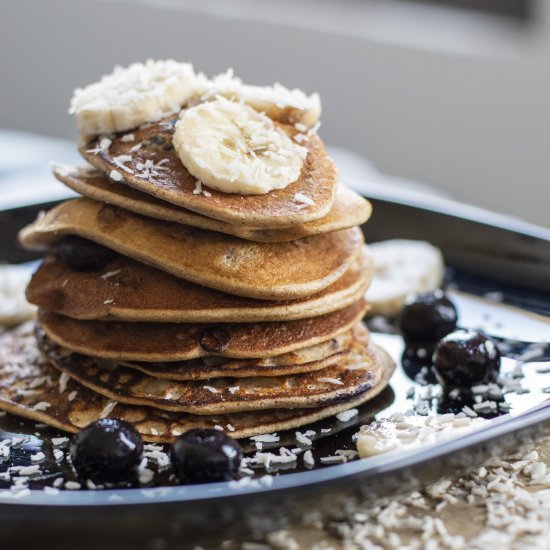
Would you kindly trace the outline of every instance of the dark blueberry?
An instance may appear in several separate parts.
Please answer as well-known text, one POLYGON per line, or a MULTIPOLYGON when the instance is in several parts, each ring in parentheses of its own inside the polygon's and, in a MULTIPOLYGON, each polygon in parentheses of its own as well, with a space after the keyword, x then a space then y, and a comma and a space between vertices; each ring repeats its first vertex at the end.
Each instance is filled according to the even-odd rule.
POLYGON ((422 385, 438 383, 435 377, 435 372, 432 363, 432 356, 435 348, 435 344, 416 346, 408 344, 405 348, 401 357, 401 363, 404 373, 411 379, 422 385))
POLYGON ((448 335, 439 342, 433 356, 433 362, 438 380, 446 388, 469 388, 476 385, 495 382, 500 368, 500 353, 495 343, 490 339, 480 333, 463 330, 458 330, 448 335))
POLYGON ((129 482, 135 479, 137 467, 140 462, 143 450, 143 442, 141 436, 131 424, 121 420, 105 418, 88 425, 73 437, 70 446, 70 453, 73 465, 76 469, 80 479, 85 480, 89 479, 96 484, 129 482))
POLYGON ((63 262, 67 264, 72 269, 76 271, 94 271, 102 268, 116 256, 116 252, 86 239, 73 235, 69 235, 62 240, 59 247, 59 256, 63 262))
POLYGON ((424 294, 416 296, 410 303, 406 304, 399 319, 399 325, 405 339, 410 342, 437 342, 446 335, 455 330, 457 321, 457 311, 454 305, 440 289, 432 293, 424 294))
POLYGON ((240 445, 233 439, 216 429, 193 429, 180 436, 173 445, 171 449, 171 461, 176 475, 181 483, 201 483, 230 480, 234 478, 239 469, 242 457, 242 451, 240 445))

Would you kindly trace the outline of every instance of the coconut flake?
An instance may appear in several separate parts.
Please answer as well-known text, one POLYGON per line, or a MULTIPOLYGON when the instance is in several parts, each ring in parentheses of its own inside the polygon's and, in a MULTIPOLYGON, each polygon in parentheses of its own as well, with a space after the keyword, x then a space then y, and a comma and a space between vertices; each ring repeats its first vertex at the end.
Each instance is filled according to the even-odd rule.
POLYGON ((300 203, 302 203, 309 206, 314 206, 315 202, 309 197, 300 192, 299 192, 294 195, 294 201, 300 203))
POLYGON ((336 385, 343 385, 344 383, 339 379, 327 377, 321 377, 317 379, 320 382, 328 383, 336 385))
POLYGON ((117 402, 113 400, 109 400, 101 412, 99 418, 106 418, 113 410, 116 406, 117 402))
POLYGON ((111 170, 110 175, 109 175, 112 180, 116 182, 120 182, 124 180, 124 178, 122 174, 116 170, 111 170))
POLYGON ((271 434, 263 434, 255 436, 250 437, 251 440, 255 442, 264 443, 274 443, 279 441, 280 437, 275 433, 271 434))
POLYGON ((59 378, 59 394, 63 394, 66 390, 67 389, 67 385, 70 379, 70 377, 66 372, 62 372, 59 378))
POLYGON ((343 422, 347 422, 353 418, 358 415, 358 409, 353 408, 342 412, 336 415, 336 417, 339 421, 343 422))

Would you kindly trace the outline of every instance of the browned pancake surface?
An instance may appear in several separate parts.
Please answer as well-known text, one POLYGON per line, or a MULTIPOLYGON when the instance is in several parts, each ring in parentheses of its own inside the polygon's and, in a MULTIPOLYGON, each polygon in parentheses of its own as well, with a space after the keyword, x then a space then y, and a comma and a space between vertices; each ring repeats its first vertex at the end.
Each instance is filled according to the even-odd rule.
MULTIPOLYGON (((132 132, 136 139, 132 142, 121 141, 122 135, 116 135, 107 151, 98 151, 99 137, 88 143, 81 143, 80 151, 84 158, 99 170, 108 175, 114 169, 123 176, 125 184, 163 200, 212 218, 230 223, 264 228, 287 227, 319 219, 327 215, 331 209, 338 181, 338 174, 333 161, 329 158, 319 137, 314 135, 300 145, 309 149, 299 179, 282 190, 276 190, 263 195, 245 195, 226 193, 209 188, 210 196, 195 194, 196 180, 183 165, 172 145, 172 139, 176 118, 171 117, 132 132), (315 204, 305 206, 294 198, 297 192, 310 198, 315 204), (120 156, 130 156, 131 160, 124 163, 126 171, 113 160, 120 156), (154 167, 148 170, 140 167, 151 161, 154 167), (140 143, 140 150, 131 151, 140 143)), ((279 125, 282 130, 292 137, 298 132, 291 126, 279 125)))
POLYGON ((372 259, 364 248, 343 276, 330 286, 310 298, 292 301, 267 301, 235 296, 195 284, 122 256, 116 258, 99 271, 76 272, 54 255, 48 256, 33 277, 26 290, 27 299, 42 308, 77 319, 86 320, 94 319, 161 322, 243 322, 292 320, 322 315, 350 305, 363 296, 369 283, 372 272, 372 259))
MULTIPOLYGON (((279 376, 319 370, 337 364, 343 359, 350 354, 353 340, 359 337, 364 341, 368 341, 368 332, 365 326, 361 323, 351 330, 319 344, 277 356, 252 359, 232 359, 209 356, 186 361, 164 362, 117 361, 108 359, 101 359, 103 365, 107 368, 113 369, 119 366, 135 369, 153 377, 171 380, 204 380, 227 377, 237 378, 259 376, 279 376)), ((37 329, 37 335, 40 349, 50 349, 59 355, 72 353, 52 342, 41 329, 37 329)))
POLYGON ((56 167, 54 171, 55 176, 66 185, 83 196, 120 207, 142 215, 213 231, 229 234, 245 239, 260 242, 284 242, 319 234, 337 231, 365 223, 371 215, 372 208, 369 202, 341 183, 338 186, 332 209, 327 215, 320 219, 286 228, 272 229, 260 229, 216 220, 177 206, 127 186, 111 181, 102 173, 94 169, 70 167, 56 167))
POLYGON ((233 294, 261 299, 287 300, 306 297, 322 290, 338 279, 350 266, 365 241, 358 227, 284 243, 257 243, 217 233, 145 217, 88 199, 81 198, 65 202, 51 210, 20 232, 20 241, 26 248, 42 250, 56 243, 65 235, 74 234, 95 241, 124 255, 198 284, 233 294))
POLYGON ((322 408, 287 410, 283 409, 210 416, 158 411, 149 407, 123 405, 109 400, 72 380, 60 380, 61 373, 45 361, 39 354, 31 323, 0 335, 0 409, 39 422, 43 422, 59 429, 74 433, 102 416, 130 421, 147 441, 163 443, 173 441, 178 435, 192 428, 221 428, 230 436, 239 438, 299 427, 359 405, 373 398, 385 388, 396 366, 387 354, 378 348, 377 354, 383 365, 382 379, 368 391, 350 400, 322 408))
POLYGON ((39 318, 41 326, 49 337, 56 343, 73 351, 88 355, 110 359, 148 361, 178 361, 211 355, 238 358, 271 357, 321 343, 349 330, 362 318, 366 310, 366 304, 361 300, 341 310, 318 317, 293 321, 265 323, 243 323, 193 324, 87 321, 79 321, 39 309, 39 318))
POLYGON ((272 377, 222 378, 194 381, 179 381, 155 378, 136 370, 105 363, 95 358, 78 354, 68 354, 58 347, 45 345, 44 351, 52 364, 85 386, 115 401, 133 405, 144 405, 164 410, 200 414, 223 414, 255 410, 282 408, 309 408, 329 405, 365 392, 379 381, 382 369, 373 348, 369 348, 367 343, 357 338, 352 344, 351 352, 337 364, 312 372, 272 377))

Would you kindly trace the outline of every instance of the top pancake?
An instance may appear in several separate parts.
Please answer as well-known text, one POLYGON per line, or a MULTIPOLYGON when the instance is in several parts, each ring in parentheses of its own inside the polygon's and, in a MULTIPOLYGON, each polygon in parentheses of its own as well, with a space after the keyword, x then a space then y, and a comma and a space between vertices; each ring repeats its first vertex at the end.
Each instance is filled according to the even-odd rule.
POLYGON ((342 184, 338 186, 333 206, 329 213, 320 219, 286 228, 262 229, 228 223, 205 216, 161 200, 125 185, 113 182, 96 169, 88 167, 57 166, 54 170, 54 174, 59 180, 78 193, 89 198, 124 208, 136 213, 155 218, 236 236, 245 239, 260 242, 282 242, 294 240, 309 236, 336 231, 364 224, 369 218, 373 209, 369 202, 342 184))
MULTIPOLYGON (((322 142, 316 134, 299 144, 309 150, 300 177, 286 188, 261 195, 245 195, 225 193, 214 189, 208 189, 210 196, 194 193, 197 181, 184 166, 171 144, 177 117, 171 116, 131 132, 135 139, 131 141, 123 141, 124 134, 116 134, 106 151, 100 147, 100 135, 89 142, 81 142, 79 149, 84 158, 94 166, 107 175, 114 169, 123 176, 125 184, 163 200, 215 219, 230 223, 265 228, 288 227, 321 218, 327 215, 331 209, 338 181, 338 175, 334 163, 327 155, 322 142), (298 192, 312 199, 314 204, 305 206, 294 198, 298 192), (122 155, 130 156, 131 160, 124 162, 125 169, 114 159, 122 155), (141 168, 147 161, 153 164, 151 169, 141 168)), ((291 138, 299 132, 292 126, 277 124, 279 128, 291 138)))
POLYGON ((96 242, 127 256, 195 283, 231 294, 267 300, 283 300, 304 298, 320 291, 336 281, 349 267, 360 250, 364 240, 360 229, 356 227, 332 233, 314 236, 286 243, 256 243, 225 235, 141 216, 122 209, 85 198, 80 198, 62 203, 22 230, 19 236, 21 244, 28 249, 44 250, 58 242, 66 235, 74 234, 96 242))

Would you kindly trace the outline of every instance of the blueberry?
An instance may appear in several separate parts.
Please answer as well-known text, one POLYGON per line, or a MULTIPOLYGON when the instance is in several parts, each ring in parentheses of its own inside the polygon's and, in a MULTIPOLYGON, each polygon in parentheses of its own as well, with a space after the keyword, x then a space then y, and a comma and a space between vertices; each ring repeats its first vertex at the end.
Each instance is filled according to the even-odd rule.
POLYGON ((400 328, 406 341, 411 342, 431 342, 435 343, 455 329, 457 321, 457 311, 454 305, 440 289, 432 293, 419 295, 412 301, 406 304, 399 319, 400 328))
POLYGON ((432 363, 432 357, 435 346, 433 344, 428 347, 424 345, 419 346, 409 345, 406 346, 401 357, 401 365, 405 374, 411 379, 422 385, 429 384, 435 384, 437 381, 432 363))
POLYGON ((173 445, 171 451, 171 461, 176 475, 181 483, 200 483, 222 481, 233 479, 238 471, 242 457, 242 451, 240 445, 233 439, 216 429, 193 429, 180 436, 173 445))
POLYGON ((73 437, 70 446, 70 453, 73 464, 80 478, 85 481, 89 479, 96 484, 129 482, 134 480, 143 450, 143 442, 141 436, 131 424, 121 420, 105 418, 88 425, 73 437))
POLYGON ((88 240, 74 235, 68 235, 62 240, 59 247, 59 256, 63 262, 67 264, 72 269, 76 271, 95 271, 102 268, 116 256, 115 252, 94 242, 88 240))
POLYGON ((462 330, 458 330, 448 335, 439 342, 433 356, 433 360, 437 378, 445 388, 469 388, 476 385, 495 382, 500 368, 500 353, 496 345, 492 340, 477 332, 462 330))

